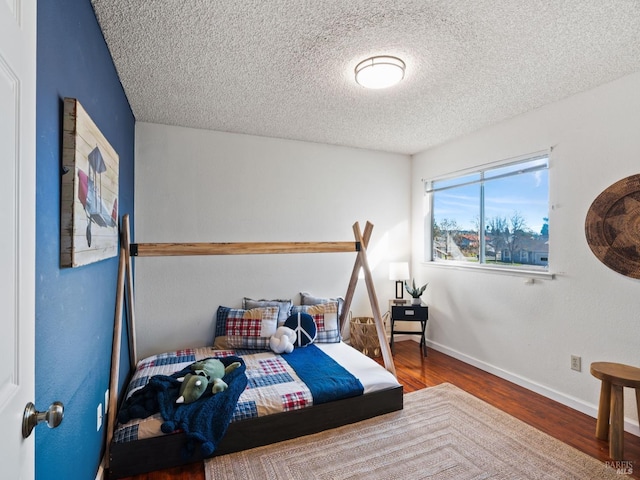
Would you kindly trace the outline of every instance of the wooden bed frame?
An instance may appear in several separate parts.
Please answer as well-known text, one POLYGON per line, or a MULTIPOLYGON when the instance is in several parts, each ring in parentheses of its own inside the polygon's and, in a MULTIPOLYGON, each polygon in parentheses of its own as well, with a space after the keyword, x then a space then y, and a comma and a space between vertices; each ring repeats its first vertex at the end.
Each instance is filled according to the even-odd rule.
MULTIPOLYGON (((358 280, 359 270, 363 270, 385 368, 395 375, 395 368, 390 348, 387 341, 366 253, 373 226, 367 221, 363 235, 357 222, 353 226, 355 242, 302 242, 238 243, 155 243, 131 244, 129 216, 125 215, 122 220, 119 266, 112 355, 109 405, 116 406, 119 399, 118 390, 124 304, 127 303, 130 371, 133 375, 137 362, 132 267, 131 256, 158 256, 306 253, 357 252, 340 319, 341 330, 345 324, 358 280)), ((301 409, 231 423, 224 437, 213 456, 244 450, 326 430, 398 410, 403 409, 403 388, 399 386, 363 395, 301 409)), ((187 436, 180 433, 123 443, 112 442, 116 424, 117 408, 110 407, 107 418, 106 467, 111 479, 119 478, 203 460, 204 456, 198 451, 186 460, 182 455, 187 436)))

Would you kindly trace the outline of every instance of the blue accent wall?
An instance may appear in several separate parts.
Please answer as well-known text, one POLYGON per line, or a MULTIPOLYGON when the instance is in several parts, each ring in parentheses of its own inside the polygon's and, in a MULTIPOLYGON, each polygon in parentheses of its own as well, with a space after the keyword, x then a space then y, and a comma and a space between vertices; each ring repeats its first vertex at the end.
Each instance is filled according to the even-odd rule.
MULTIPOLYGON (((36 476, 37 480, 94 479, 105 447, 106 417, 100 430, 96 431, 97 405, 104 402, 109 380, 118 262, 116 257, 78 268, 60 268, 60 199, 63 97, 76 97, 119 155, 119 214, 133 213, 135 119, 122 87, 89 0, 38 0, 37 95, 36 292, 36 407, 41 410, 57 399, 65 404, 65 416, 61 426, 54 430, 41 426, 36 429, 36 476)), ((128 355, 125 340, 123 356, 128 355)))

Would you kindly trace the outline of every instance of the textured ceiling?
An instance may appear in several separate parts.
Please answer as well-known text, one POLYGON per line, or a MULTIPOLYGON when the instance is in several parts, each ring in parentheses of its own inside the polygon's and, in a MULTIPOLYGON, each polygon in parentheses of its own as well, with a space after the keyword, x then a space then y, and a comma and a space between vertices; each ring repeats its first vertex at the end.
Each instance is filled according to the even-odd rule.
POLYGON ((349 146, 412 154, 453 138, 640 70, 640 0, 289 0, 91 0, 136 119, 140 121, 349 146), (378 54, 399 56, 408 64, 404 81, 393 89, 367 90, 354 82, 353 69, 360 60, 378 54))

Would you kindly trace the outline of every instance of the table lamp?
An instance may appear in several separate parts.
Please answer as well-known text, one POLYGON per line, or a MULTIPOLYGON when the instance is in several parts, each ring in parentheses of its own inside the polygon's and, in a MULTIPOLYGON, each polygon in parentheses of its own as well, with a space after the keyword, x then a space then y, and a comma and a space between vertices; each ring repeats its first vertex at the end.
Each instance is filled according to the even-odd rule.
POLYGON ((389 280, 396 280, 395 299, 402 299, 404 290, 403 285, 403 281, 410 279, 409 270, 409 266, 408 262, 390 262, 389 267, 389 280))

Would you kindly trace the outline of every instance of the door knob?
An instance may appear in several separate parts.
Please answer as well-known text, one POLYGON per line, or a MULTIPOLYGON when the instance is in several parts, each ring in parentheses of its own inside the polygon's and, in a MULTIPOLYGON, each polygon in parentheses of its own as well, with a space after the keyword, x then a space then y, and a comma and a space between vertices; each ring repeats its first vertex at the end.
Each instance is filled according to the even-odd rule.
POLYGON ((30 402, 26 405, 24 412, 22 426, 22 432, 23 438, 29 437, 34 427, 42 422, 46 422, 49 428, 56 428, 62 422, 64 415, 64 405, 60 402, 57 401, 52 403, 46 411, 40 412, 35 409, 35 405, 30 402))

